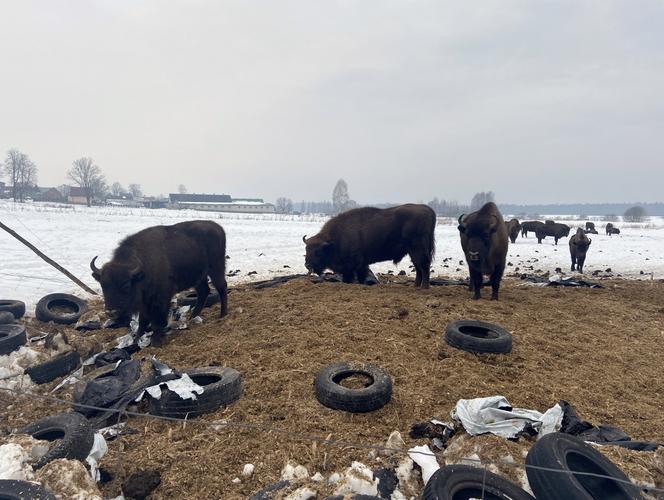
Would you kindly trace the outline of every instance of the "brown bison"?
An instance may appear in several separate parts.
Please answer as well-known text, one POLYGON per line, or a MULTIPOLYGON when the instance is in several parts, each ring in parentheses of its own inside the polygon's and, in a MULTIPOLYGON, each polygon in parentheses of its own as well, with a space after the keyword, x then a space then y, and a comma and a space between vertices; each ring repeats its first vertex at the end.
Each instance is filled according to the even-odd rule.
POLYGON ((557 245, 559 239, 563 238, 568 236, 570 231, 570 227, 565 224, 563 224, 552 222, 550 223, 548 222, 540 226, 536 230, 536 236, 538 240, 538 243, 542 244, 542 240, 548 236, 554 237, 555 245, 557 245))
POLYGON ((469 267, 470 281, 470 288, 474 293, 473 299, 479 299, 484 275, 489 275, 492 288, 492 299, 497 301, 500 283, 505 268, 508 245, 508 236, 503 217, 494 202, 489 202, 478 211, 466 215, 462 214, 459 218, 459 227, 461 244, 469 267))
POLYGON ((578 272, 583 273, 583 268, 587 252, 592 240, 588 238, 582 228, 578 228, 576 234, 571 237, 569 241, 569 245, 571 258, 571 270, 575 271, 575 265, 578 272))
POLYGON ((522 237, 527 237, 528 232, 536 232, 537 228, 545 224, 540 221, 526 221, 521 224, 521 233, 522 237))
POLYGON ((515 243, 518 236, 521 230, 521 225, 518 220, 518 219, 514 218, 509 221, 505 222, 507 231, 510 239, 511 243, 515 243))
POLYGON ((128 323, 134 312, 139 314, 138 335, 142 334, 150 324, 156 339, 167 329, 168 316, 172 297, 178 292, 195 286, 197 294, 197 302, 192 312, 192 317, 200 314, 209 293, 208 275, 219 293, 221 301, 221 317, 227 313, 227 285, 225 277, 225 252, 226 240, 223 228, 214 222, 201 220, 184 222, 169 226, 156 226, 145 229, 123 240, 113 254, 113 258, 99 269, 95 264, 96 256, 91 262, 92 276, 101 283, 107 314, 119 323, 128 323))
POLYGON ((416 204, 407 204, 385 209, 366 207, 349 210, 334 217, 325 223, 319 233, 309 238, 303 237, 306 248, 305 265, 310 272, 320 274, 329 269, 342 274, 344 282, 351 283, 356 276, 359 283, 364 283, 369 272, 369 265, 378 262, 391 260, 396 264, 408 253, 416 269, 415 285, 424 288, 429 288, 430 267, 435 249, 434 231, 436 224, 436 214, 429 206, 416 204))

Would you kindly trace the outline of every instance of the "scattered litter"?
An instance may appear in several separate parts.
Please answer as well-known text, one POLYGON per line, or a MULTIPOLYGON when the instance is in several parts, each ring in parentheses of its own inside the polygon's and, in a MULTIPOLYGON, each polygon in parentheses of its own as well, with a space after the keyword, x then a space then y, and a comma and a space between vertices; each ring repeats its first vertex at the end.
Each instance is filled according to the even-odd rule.
POLYGON ((440 421, 432 418, 430 421, 418 422, 412 425, 409 433, 410 437, 415 439, 422 438, 428 438, 433 439, 437 447, 441 449, 445 446, 447 442, 455 433, 455 429, 453 424, 440 421))
POLYGON ((404 449, 406 445, 404 441, 401 436, 400 432, 395 430, 391 433, 386 442, 385 447, 390 449, 388 450, 382 450, 381 453, 388 456, 397 453, 392 450, 399 450, 404 449))
POLYGON ((428 445, 424 445, 411 448, 408 450, 408 454, 413 461, 419 465, 422 471, 422 477, 425 485, 431 477, 440 467, 436 458, 428 445))
POLYGON ((100 474, 98 468, 98 463, 108 451, 108 447, 103 435, 99 432, 94 433, 94 440, 93 445, 86 460, 86 461, 90 467, 90 475, 95 482, 99 482, 100 478, 100 474))
POLYGON ((146 391, 153 399, 161 399, 162 391, 160 386, 165 384, 169 390, 176 393, 181 399, 185 400, 187 399, 196 400, 198 395, 202 394, 205 388, 195 383, 185 372, 177 378, 172 380, 166 381, 147 387, 134 401, 140 402, 146 391))
POLYGON ((579 280, 572 277, 562 277, 557 274, 555 274, 549 277, 533 275, 525 275, 521 275, 521 279, 530 283, 536 286, 554 286, 577 287, 600 288, 604 288, 602 284, 583 280, 579 280))

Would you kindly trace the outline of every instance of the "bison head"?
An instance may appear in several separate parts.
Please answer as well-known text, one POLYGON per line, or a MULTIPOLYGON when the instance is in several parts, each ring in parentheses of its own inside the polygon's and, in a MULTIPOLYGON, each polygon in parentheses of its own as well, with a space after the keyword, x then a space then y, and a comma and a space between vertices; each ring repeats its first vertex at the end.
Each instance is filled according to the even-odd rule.
POLYGON ((98 257, 94 257, 90 264, 92 275, 101 285, 104 297, 106 312, 113 319, 129 316, 133 313, 133 306, 138 296, 138 285, 143 279, 145 275, 141 268, 140 263, 133 263, 129 264, 120 262, 112 262, 107 263, 100 269, 96 267, 95 262, 98 257))
POLYGON ((320 275, 324 272, 326 268, 330 267, 332 259, 333 243, 324 239, 317 235, 308 239, 303 235, 303 241, 306 246, 305 266, 309 272, 313 272, 320 275))
POLYGON ((491 245, 491 238, 498 228, 499 223, 498 218, 492 215, 488 217, 474 217, 469 221, 464 219, 464 213, 458 219, 459 224, 458 229, 460 233, 462 244, 469 266, 475 269, 480 270, 489 253, 491 245))

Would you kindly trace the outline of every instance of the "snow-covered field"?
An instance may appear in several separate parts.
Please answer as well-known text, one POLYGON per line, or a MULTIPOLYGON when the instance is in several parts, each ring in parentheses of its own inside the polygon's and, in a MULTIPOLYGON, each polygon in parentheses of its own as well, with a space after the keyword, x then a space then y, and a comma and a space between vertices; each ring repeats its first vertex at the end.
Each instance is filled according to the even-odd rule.
MULTIPOLYGON (((228 279, 230 284, 264 279, 279 275, 305 272, 302 236, 315 234, 327 218, 316 216, 298 216, 267 214, 222 214, 196 211, 156 210, 113 207, 88 207, 31 203, 21 204, 0 200, 0 220, 80 278, 94 289, 100 289, 90 275, 89 262, 97 254, 99 265, 109 259, 118 242, 126 236, 146 227, 195 219, 212 219, 223 225, 227 235, 227 271, 241 270, 236 276, 228 279)), ((629 224, 615 223, 621 230, 620 236, 591 235, 593 242, 586 261, 586 274, 609 268, 625 277, 643 278, 641 271, 656 278, 664 278, 664 219, 652 217, 646 224, 629 224)), ((69 292, 84 296, 83 291, 7 233, 0 230, 0 298, 24 300, 31 315, 35 303, 46 293, 69 292)), ((528 238, 520 238, 509 248, 508 261, 514 264, 505 271, 509 274, 518 267, 524 273, 530 265, 536 269, 554 271, 557 266, 568 272, 570 264, 567 237, 560 241, 557 248, 549 237, 539 246, 533 234, 528 238)), ((455 221, 441 218, 436 230, 436 259, 433 265, 435 275, 462 278, 467 276, 455 221)), ((374 272, 409 270, 410 260, 406 257, 397 267, 390 262, 372 265, 374 272)), ((575 228, 583 222, 555 218, 575 228)), ((600 231, 605 223, 597 221, 597 226, 600 231)))

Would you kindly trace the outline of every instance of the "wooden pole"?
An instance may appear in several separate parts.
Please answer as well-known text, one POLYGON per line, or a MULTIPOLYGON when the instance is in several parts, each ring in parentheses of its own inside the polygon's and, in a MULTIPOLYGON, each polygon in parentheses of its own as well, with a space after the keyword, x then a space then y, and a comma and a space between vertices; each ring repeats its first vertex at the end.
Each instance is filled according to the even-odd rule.
POLYGON ((98 294, 66 269, 47 256, 32 244, 26 240, 13 230, 1 222, 0 223, 0 227, 24 244, 46 262, 64 274, 87 292, 93 295, 98 295, 98 294))

